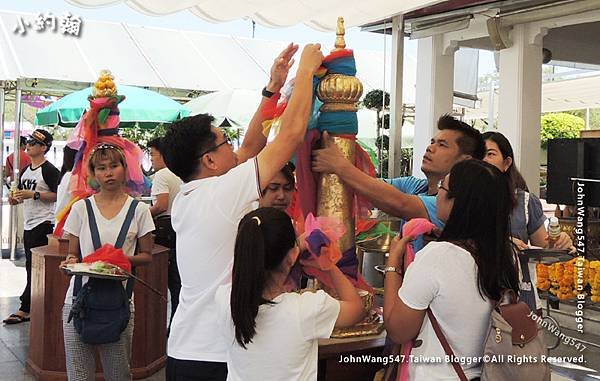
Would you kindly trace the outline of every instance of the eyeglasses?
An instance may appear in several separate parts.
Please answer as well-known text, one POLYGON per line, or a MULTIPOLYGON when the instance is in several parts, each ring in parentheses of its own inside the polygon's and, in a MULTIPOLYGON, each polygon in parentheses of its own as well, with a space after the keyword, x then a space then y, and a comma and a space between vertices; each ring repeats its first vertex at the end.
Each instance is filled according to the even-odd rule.
POLYGON ((448 193, 449 193, 449 189, 443 186, 444 179, 443 179, 439 181, 437 185, 438 189, 442 189, 448 193))
POLYGON ((25 143, 30 146, 33 146, 37 144, 42 146, 46 145, 45 144, 36 140, 32 139, 29 140, 25 143))
POLYGON ((226 135, 224 135, 225 140, 222 142, 216 145, 211 148, 204 151, 199 155, 201 157, 208 153, 216 150, 223 145, 227 144, 231 145, 232 143, 230 137, 226 135))

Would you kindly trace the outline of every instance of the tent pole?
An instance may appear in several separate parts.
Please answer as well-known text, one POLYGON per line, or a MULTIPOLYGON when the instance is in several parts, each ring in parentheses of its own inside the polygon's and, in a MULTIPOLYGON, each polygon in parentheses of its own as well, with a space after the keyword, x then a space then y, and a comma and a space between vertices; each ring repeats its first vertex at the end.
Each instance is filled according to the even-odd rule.
POLYGON ((392 20, 392 43, 391 66, 390 108, 389 143, 388 166, 388 178, 393 178, 402 176, 402 122, 404 118, 404 105, 402 93, 403 87, 403 68, 404 46, 404 24, 403 15, 397 15, 392 20))
MULTIPOLYGON (((18 184, 20 173, 20 134, 22 110, 21 89, 21 82, 18 79, 15 94, 15 124, 13 137, 14 142, 13 176, 13 183, 18 184)), ((14 261, 16 258, 17 234, 18 224, 17 215, 18 217, 17 208, 11 204, 10 211, 11 228, 10 235, 10 259, 14 261)), ((13 187, 13 184, 11 184, 11 191, 13 187)))
MULTIPOLYGON (((5 100, 5 90, 3 85, 0 89, 0 162, 0 177, 2 189, 0 191, 0 253, 2 249, 3 239, 3 199, 2 195, 3 195, 4 180, 5 176, 3 162, 4 164, 4 159, 3 155, 4 151, 4 122, 5 100)), ((0 259, 2 258, 1 253, 0 255, 0 259)))
POLYGON ((488 101, 488 129, 491 131, 496 130, 494 120, 494 113, 495 115, 494 106, 494 95, 495 97, 494 88, 494 79, 491 79, 490 84, 489 94, 488 101))
POLYGON ((591 129, 590 122, 590 109, 588 106, 586 109, 586 117, 585 130, 589 130, 591 129))

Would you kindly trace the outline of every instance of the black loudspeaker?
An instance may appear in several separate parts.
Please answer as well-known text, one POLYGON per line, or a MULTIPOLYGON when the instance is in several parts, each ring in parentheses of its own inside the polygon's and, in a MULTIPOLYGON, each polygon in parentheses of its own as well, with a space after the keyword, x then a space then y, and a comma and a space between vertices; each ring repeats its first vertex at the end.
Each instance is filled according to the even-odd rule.
MULTIPOLYGON (((547 194, 547 202, 556 204, 575 205, 575 192, 574 183, 571 178, 600 179, 600 139, 590 138, 584 139, 553 139, 548 142, 547 194)), ((600 206, 600 183, 590 182, 585 182, 586 196, 587 206, 600 206)))
MULTIPOLYGON (((582 139, 584 144, 584 170, 585 178, 590 179, 595 179, 600 181, 600 138, 587 138, 582 139)), ((586 193, 587 205, 596 207, 600 206, 600 182, 586 182, 586 193)))

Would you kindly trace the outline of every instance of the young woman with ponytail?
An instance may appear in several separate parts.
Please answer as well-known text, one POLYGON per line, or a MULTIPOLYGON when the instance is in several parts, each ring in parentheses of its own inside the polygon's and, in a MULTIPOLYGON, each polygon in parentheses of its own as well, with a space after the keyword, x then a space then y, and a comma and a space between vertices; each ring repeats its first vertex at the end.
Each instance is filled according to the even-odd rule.
MULTIPOLYGON (((334 299, 323 291, 298 293, 286 292, 284 286, 287 277, 300 252, 291 220, 285 212, 274 208, 260 208, 244 216, 239 225, 235 245, 232 284, 220 287, 216 294, 219 316, 228 346, 227 361, 229 380, 317 380, 317 361, 318 339, 329 337, 334 327, 350 326, 360 321, 364 313, 361 299, 353 286, 337 267, 328 270, 340 299, 334 299)), ((317 266, 310 262, 301 262, 306 266, 317 266)))

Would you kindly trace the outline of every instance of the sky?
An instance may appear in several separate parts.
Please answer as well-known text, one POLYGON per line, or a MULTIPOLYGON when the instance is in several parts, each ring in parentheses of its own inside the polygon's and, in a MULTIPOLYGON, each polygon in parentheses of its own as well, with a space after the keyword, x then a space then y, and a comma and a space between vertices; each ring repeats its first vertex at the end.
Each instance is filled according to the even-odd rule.
MULTIPOLYGON (((81 8, 72 5, 63 0, 0 0, 0 10, 40 13, 50 12, 58 16, 68 11, 81 18, 85 25, 85 19, 102 21, 125 22, 130 24, 197 31, 216 34, 232 35, 242 37, 252 37, 252 22, 248 18, 225 23, 213 23, 207 22, 187 11, 183 11, 170 15, 158 17, 148 16, 138 12, 121 3, 101 8, 81 8)), ((318 42, 325 44, 332 45, 335 36, 333 32, 320 32, 303 25, 286 28, 270 28, 255 24, 255 38, 260 39, 299 43, 318 42)), ((369 32, 361 32, 359 28, 347 28, 346 35, 346 41, 349 48, 383 51, 385 46, 387 54, 391 54, 391 37, 369 32)), ((482 51, 480 55, 479 76, 484 75, 495 70, 492 53, 482 51)), ((417 42, 406 40, 405 45, 405 54, 416 58, 417 52, 417 42)))

